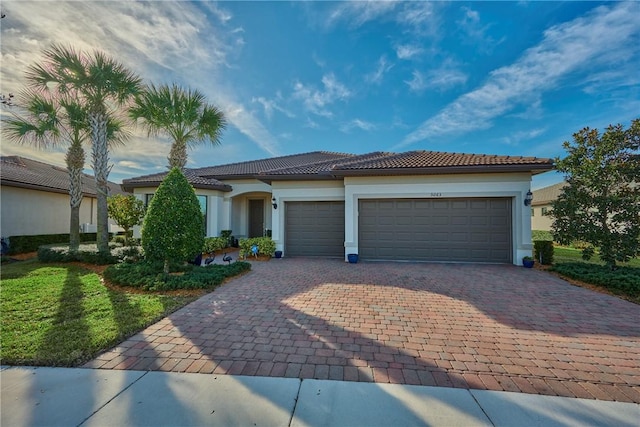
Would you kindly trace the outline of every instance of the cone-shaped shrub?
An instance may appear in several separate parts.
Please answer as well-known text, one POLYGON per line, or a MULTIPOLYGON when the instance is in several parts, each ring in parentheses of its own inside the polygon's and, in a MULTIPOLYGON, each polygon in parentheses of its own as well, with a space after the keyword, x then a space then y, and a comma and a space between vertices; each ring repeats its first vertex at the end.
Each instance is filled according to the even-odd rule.
POLYGON ((147 259, 163 261, 165 274, 169 272, 169 265, 173 262, 183 262, 193 257, 202 250, 205 232, 203 215, 193 188, 178 168, 173 168, 158 188, 150 203, 144 220, 142 232, 142 245, 147 259))

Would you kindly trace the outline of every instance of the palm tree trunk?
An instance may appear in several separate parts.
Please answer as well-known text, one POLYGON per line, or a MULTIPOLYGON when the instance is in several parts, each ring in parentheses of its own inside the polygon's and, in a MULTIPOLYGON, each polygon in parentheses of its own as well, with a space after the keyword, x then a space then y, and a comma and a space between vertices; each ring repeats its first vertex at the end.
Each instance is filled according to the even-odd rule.
POLYGON ((71 210, 70 215, 70 237, 69 248, 70 252, 78 252, 80 241, 80 208, 82 200, 82 172, 85 160, 85 154, 80 139, 73 142, 66 154, 66 160, 70 181, 69 187, 70 203, 71 210))
POLYGON ((92 112, 89 116, 89 120, 91 128, 92 144, 92 156, 97 195, 97 248, 99 253, 105 255, 110 253, 109 247, 108 222, 108 210, 107 206, 108 188, 109 162, 107 139, 107 118, 105 113, 101 112, 92 112))
POLYGON ((168 158, 169 164, 169 168, 177 167, 181 170, 184 170, 187 162, 187 146, 184 142, 174 141, 171 147, 170 153, 168 158))

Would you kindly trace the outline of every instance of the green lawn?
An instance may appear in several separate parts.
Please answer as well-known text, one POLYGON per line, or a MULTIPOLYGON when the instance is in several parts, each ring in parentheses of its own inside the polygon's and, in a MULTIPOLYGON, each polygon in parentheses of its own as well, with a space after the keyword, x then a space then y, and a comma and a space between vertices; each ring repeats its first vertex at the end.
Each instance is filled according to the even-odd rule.
POLYGON ((78 366, 170 313, 194 300, 194 296, 175 296, 147 293, 130 293, 109 289, 101 283, 99 275, 82 267, 69 264, 43 264, 34 259, 2 265, 1 283, 0 313, 2 320, 0 358, 2 364, 44 365, 49 366, 78 366))
MULTIPOLYGON (((587 262, 597 264, 604 264, 600 259, 598 255, 594 255, 591 260, 587 261, 582 259, 582 250, 573 248, 561 246, 554 246, 554 263, 571 262, 579 261, 583 262, 587 262)), ((634 267, 640 267, 640 258, 635 258, 626 263, 620 263, 621 266, 634 267)))

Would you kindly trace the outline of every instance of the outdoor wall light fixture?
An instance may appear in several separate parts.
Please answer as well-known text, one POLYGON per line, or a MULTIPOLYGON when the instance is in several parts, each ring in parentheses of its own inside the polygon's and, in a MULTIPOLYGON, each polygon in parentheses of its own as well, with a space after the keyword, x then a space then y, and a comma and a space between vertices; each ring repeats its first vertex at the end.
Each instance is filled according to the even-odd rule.
POLYGON ((272 200, 272 205, 274 209, 277 209, 278 205, 277 205, 275 197, 273 197, 272 200))
POLYGON ((529 190, 526 194, 524 201, 524 205, 526 206, 530 206, 532 202, 533 198, 533 195, 531 191, 529 190))

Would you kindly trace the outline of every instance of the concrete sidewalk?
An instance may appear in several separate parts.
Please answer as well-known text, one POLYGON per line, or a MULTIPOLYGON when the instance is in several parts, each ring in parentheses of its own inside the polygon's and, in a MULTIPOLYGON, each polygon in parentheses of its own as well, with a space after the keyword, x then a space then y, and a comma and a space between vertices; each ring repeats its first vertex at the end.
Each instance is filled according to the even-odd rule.
POLYGON ((80 368, 50 368, 4 367, 0 373, 1 387, 1 408, 0 425, 5 426, 169 426, 233 425, 244 426, 403 426, 415 425, 446 426, 492 425, 499 426, 637 426, 640 420, 640 405, 636 404, 505 392, 408 385, 365 383, 306 379, 161 372, 100 370, 80 368))

